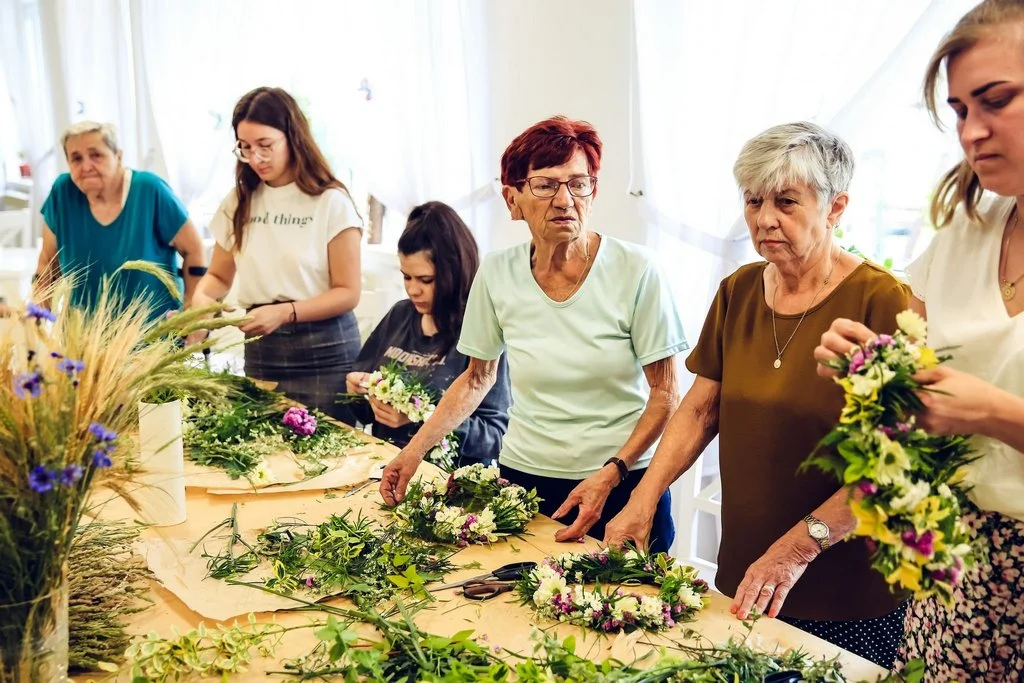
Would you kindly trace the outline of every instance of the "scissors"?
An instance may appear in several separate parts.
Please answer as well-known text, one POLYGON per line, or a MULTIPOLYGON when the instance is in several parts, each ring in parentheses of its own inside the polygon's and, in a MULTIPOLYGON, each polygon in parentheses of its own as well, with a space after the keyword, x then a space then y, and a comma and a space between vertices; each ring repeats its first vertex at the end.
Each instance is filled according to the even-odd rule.
MULTIPOLYGON (((429 592, 433 592, 460 587, 469 588, 471 583, 475 592, 480 591, 485 592, 492 589, 480 587, 486 584, 500 584, 504 582, 512 582, 519 579, 523 574, 536 568, 537 562, 519 562, 504 565, 488 573, 467 578, 456 582, 429 588, 429 592)), ((513 584, 509 583, 507 588, 496 592, 485 597, 490 597, 511 589, 513 584)), ((473 597, 466 591, 466 597, 473 597)))
POLYGON ((462 590, 462 594, 466 599, 483 601, 491 599, 501 594, 512 590, 515 585, 515 581, 480 580, 479 579, 469 580, 463 584, 462 590))

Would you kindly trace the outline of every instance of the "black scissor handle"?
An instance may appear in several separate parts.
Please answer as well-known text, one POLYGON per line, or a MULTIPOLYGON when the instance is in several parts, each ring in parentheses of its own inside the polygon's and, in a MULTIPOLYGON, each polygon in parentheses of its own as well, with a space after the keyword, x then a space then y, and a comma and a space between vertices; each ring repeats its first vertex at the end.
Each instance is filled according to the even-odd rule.
POLYGON ((501 581, 511 581, 520 579, 523 575, 537 567, 537 562, 520 562, 503 565, 492 572, 491 577, 501 581))

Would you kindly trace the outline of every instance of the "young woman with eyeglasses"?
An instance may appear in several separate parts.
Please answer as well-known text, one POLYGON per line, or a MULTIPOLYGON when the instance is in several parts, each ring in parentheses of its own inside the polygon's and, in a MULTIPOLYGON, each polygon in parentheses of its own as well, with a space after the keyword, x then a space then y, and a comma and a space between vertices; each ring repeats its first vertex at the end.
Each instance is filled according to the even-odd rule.
POLYGON ((345 390, 345 378, 360 349, 360 336, 353 311, 360 298, 360 249, 362 221, 345 186, 333 174, 311 134, 309 123, 294 98, 282 89, 262 87, 243 95, 233 111, 232 124, 237 140, 234 152, 237 159, 235 188, 225 198, 209 226, 216 241, 208 273, 199 282, 191 306, 201 308, 225 297, 234 284, 237 298, 250 320, 239 328, 248 337, 261 337, 244 345, 245 372, 248 376, 277 383, 277 388, 295 400, 345 421, 352 421, 349 409, 336 404, 336 396, 345 390))

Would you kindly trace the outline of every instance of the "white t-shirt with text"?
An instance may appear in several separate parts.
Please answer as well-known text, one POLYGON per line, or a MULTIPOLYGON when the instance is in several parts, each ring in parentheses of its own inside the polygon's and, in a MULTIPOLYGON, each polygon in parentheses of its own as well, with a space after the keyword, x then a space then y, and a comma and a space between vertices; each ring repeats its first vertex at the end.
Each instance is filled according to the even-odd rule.
POLYGON ((217 244, 234 256, 236 267, 236 294, 239 304, 246 308, 256 305, 285 301, 300 301, 320 295, 331 288, 327 246, 330 241, 343 231, 352 228, 361 229, 363 224, 348 194, 340 189, 330 189, 318 196, 307 195, 294 183, 280 187, 271 187, 262 183, 252 194, 250 218, 244 229, 241 251, 233 253, 233 217, 238 204, 237 194, 233 189, 222 203, 210 224, 210 230, 217 244))

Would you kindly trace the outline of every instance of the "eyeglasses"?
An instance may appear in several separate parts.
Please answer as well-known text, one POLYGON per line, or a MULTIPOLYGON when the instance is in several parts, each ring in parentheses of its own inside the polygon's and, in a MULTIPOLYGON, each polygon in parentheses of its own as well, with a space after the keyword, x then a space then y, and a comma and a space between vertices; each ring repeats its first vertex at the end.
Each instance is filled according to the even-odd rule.
POLYGON ((272 157, 275 148, 284 138, 280 138, 270 143, 260 143, 254 147, 242 148, 242 141, 238 141, 232 151, 235 157, 240 161, 244 163, 249 163, 252 161, 268 160, 272 157))
POLYGON ((528 184, 533 195, 539 198, 551 198, 557 195, 562 184, 566 185, 570 194, 575 197, 587 197, 593 194, 596 189, 597 178, 592 176, 578 176, 566 181, 559 181, 552 178, 541 176, 534 176, 520 181, 528 184))

